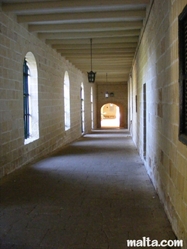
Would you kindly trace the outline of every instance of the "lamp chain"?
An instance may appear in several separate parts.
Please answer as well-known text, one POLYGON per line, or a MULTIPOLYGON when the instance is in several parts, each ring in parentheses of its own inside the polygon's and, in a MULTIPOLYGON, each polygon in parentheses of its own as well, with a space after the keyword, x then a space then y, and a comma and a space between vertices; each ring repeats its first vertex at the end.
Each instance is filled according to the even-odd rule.
POLYGON ((91 72, 92 70, 92 37, 90 40, 91 53, 91 72))

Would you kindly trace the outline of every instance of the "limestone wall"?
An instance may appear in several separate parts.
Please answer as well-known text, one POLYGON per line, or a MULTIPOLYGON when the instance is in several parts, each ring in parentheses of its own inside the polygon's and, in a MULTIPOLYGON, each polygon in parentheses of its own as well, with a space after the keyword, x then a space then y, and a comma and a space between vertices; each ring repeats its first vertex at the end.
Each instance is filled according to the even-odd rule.
POLYGON ((127 108, 128 103, 128 99, 127 98, 128 94, 127 85, 126 83, 122 84, 115 84, 109 83, 111 84, 98 84, 97 87, 97 127, 99 128, 101 124, 100 122, 101 120, 101 107, 106 104, 108 103, 112 103, 117 105, 119 107, 120 111, 120 127, 125 128, 127 128, 128 124, 127 117, 128 106, 127 108), (105 97, 105 93, 108 92, 109 96, 108 98, 105 97))
POLYGON ((160 196, 177 237, 184 240, 186 244, 183 248, 187 248, 187 146, 180 142, 178 138, 179 128, 179 71, 178 48, 178 17, 187 3, 186 0, 154 0, 150 14, 143 33, 139 49, 133 65, 132 77, 129 81, 129 86, 130 96, 129 101, 133 107, 133 112, 131 115, 132 125, 131 130, 133 139, 139 150, 141 156, 144 161, 148 172, 160 196), (146 83, 146 109, 144 101, 144 93, 145 85, 146 83), (137 112, 136 110, 136 94, 137 96, 137 112))
MULTIPOLYGON (((81 136, 81 110, 80 91, 81 83, 84 83, 85 99, 85 132, 89 132, 91 128, 90 113, 90 96, 91 86, 93 86, 94 98, 95 100, 95 85, 87 82, 87 78, 76 68, 73 65, 54 50, 32 34, 27 31, 27 27, 18 24, 15 17, 4 12, 0 12, 0 17, 1 21, 0 28, 0 175, 1 177, 30 162, 44 156, 57 150, 62 146, 81 136), (39 129, 39 139, 24 146, 23 98, 23 65, 24 57, 28 52, 32 52, 36 60, 38 75, 38 89, 39 129), (66 132, 64 128, 64 91, 63 93, 64 76, 66 71, 68 72, 70 81, 70 89, 71 129, 66 132)), ((96 104, 94 99, 94 109, 96 104)))

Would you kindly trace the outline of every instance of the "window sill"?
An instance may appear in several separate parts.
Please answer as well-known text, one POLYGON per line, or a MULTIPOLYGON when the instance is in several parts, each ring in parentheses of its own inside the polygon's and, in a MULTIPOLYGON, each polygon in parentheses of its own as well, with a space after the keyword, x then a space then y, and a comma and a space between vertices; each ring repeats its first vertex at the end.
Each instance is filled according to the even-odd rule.
POLYGON ((31 143, 40 138, 38 137, 31 137, 24 140, 24 145, 30 144, 31 143))
POLYGON ((181 134, 179 135, 179 139, 183 144, 187 145, 187 135, 183 134, 181 134))

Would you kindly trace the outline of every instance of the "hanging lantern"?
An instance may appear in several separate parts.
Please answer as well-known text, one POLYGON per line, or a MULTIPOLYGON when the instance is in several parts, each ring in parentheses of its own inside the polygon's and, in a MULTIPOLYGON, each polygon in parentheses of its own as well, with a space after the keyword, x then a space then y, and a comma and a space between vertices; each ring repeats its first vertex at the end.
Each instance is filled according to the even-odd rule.
POLYGON ((90 48, 91 62, 91 71, 86 73, 88 74, 88 80, 90 83, 94 83, 95 81, 96 72, 93 72, 92 69, 92 39, 90 39, 90 48))

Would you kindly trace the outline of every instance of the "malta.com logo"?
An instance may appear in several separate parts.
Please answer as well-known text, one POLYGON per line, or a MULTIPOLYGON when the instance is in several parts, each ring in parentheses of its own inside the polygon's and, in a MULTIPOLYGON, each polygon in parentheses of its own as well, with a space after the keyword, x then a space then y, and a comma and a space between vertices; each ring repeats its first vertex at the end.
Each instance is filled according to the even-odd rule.
POLYGON ((183 240, 163 240, 159 242, 158 240, 152 240, 148 237, 143 237, 142 239, 136 240, 127 240, 127 247, 177 247, 182 248, 183 246, 183 240))

